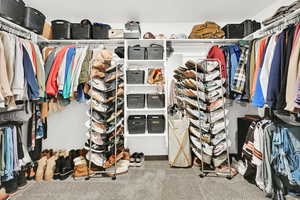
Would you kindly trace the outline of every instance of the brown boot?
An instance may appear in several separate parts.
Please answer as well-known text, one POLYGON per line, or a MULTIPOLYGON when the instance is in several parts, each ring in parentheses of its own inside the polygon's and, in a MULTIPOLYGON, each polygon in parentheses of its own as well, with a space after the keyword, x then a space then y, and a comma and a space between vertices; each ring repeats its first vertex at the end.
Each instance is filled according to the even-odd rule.
POLYGON ((56 153, 56 154, 52 156, 52 157, 47 160, 47 164, 44 176, 44 180, 47 181, 48 181, 53 179, 55 167, 57 158, 58 158, 58 153, 56 153))
POLYGON ((47 157, 45 156, 41 158, 38 162, 38 167, 36 173, 35 180, 37 181, 41 181, 43 178, 47 163, 47 157))
POLYGON ((86 160, 85 161, 84 157, 80 156, 81 157, 78 157, 73 160, 74 162, 74 177, 83 177, 88 175, 88 168, 86 160))

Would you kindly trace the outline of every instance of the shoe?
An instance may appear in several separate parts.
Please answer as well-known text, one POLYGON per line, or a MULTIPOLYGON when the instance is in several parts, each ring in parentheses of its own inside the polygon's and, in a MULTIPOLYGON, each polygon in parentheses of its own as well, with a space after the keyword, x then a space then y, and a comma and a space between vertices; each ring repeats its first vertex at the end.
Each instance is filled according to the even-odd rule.
POLYGON ((210 143, 211 141, 211 134, 202 133, 202 135, 199 129, 195 128, 192 126, 191 125, 189 129, 192 134, 198 138, 201 138, 201 141, 206 143, 210 143))
POLYGON ((119 73, 113 73, 108 76, 105 81, 107 83, 119 78, 124 75, 123 74, 122 72, 117 72, 119 73))
POLYGON ((35 177, 35 180, 38 182, 42 180, 43 180, 44 174, 46 168, 47 162, 47 157, 45 156, 41 158, 38 162, 38 166, 35 177))
POLYGON ((116 126, 113 124, 111 125, 107 131, 107 134, 109 134, 113 133, 116 128, 119 129, 119 128, 124 126, 123 125, 124 118, 122 118, 122 120, 118 122, 116 126))
POLYGON ((198 119, 200 119, 206 121, 207 121, 207 115, 202 111, 192 109, 188 107, 187 106, 186 110, 189 114, 198 119))
POLYGON ((44 179, 46 181, 52 180, 54 175, 55 168, 57 157, 58 159, 57 155, 53 155, 52 157, 47 160, 47 164, 45 172, 44 179))
POLYGON ((211 160, 213 160, 214 167, 218 167, 222 165, 227 159, 227 153, 224 153, 220 155, 216 157, 215 157, 211 160))
POLYGON ((107 150, 107 145, 98 145, 92 142, 90 145, 90 140, 88 140, 85 144, 84 148, 87 150, 91 150, 93 152, 97 153, 101 153, 107 150))
POLYGON ((110 95, 108 96, 112 96, 107 99, 107 103, 109 103, 115 100, 117 95, 117 97, 120 97, 124 95, 124 94, 124 89, 120 88, 120 90, 119 88, 116 94, 115 91, 110 95))
POLYGON ((129 149, 125 149, 123 153, 123 160, 127 160, 130 161, 130 153, 129 149))
POLYGON ((87 112, 87 115, 90 119, 91 117, 93 121, 100 123, 105 123, 107 118, 108 118, 108 115, 107 117, 105 113, 98 112, 100 111, 93 110, 91 111, 90 108, 87 112), (90 112, 91 113, 93 114, 91 116, 90 112))
POLYGON ((91 71, 91 78, 101 78, 101 79, 105 78, 105 72, 101 72, 98 68, 93 67, 91 71))
MULTIPOLYGON (((123 98, 119 99, 118 98, 117 105, 117 110, 118 110, 124 107, 124 102, 123 98)), ((115 110, 115 103, 111 104, 110 108, 107 110, 108 113, 116 111, 115 110)))
POLYGON ((88 120, 87 122, 86 120, 85 126, 89 129, 91 129, 96 132, 100 134, 106 133, 107 128, 105 124, 104 126, 104 123, 100 123, 88 120))
POLYGON ((110 67, 106 69, 106 73, 108 73, 115 72, 118 67, 118 71, 122 71, 122 69, 123 65, 121 64, 114 64, 116 65, 111 65, 110 67))
POLYGON ((225 140, 227 136, 225 132, 223 132, 221 133, 216 135, 212 140, 213 141, 211 141, 214 146, 218 145, 221 141, 225 140))
POLYGON ((119 112, 115 113, 116 112, 112 113, 112 114, 107 121, 108 123, 112 122, 115 118, 119 117, 123 112, 123 109, 121 109, 117 111, 119 112))
POLYGON ((107 101, 106 97, 105 96, 102 92, 91 89, 90 89, 88 93, 89 96, 93 99, 97 100, 99 104, 100 103, 106 103, 107 101))
POLYGON ((196 62, 192 60, 188 60, 185 64, 185 66, 189 69, 195 69, 196 67, 196 62))
POLYGON ((216 145, 213 151, 215 156, 219 156, 221 154, 228 149, 226 148, 231 146, 231 144, 230 140, 226 142, 227 141, 224 141, 220 142, 217 146, 216 145))
POLYGON ((82 157, 80 157, 82 156, 78 157, 73 160, 74 164, 74 176, 75 178, 88 176, 88 168, 86 160, 82 157))
POLYGON ((105 137, 106 135, 106 133, 104 137, 103 135, 105 134, 101 134, 94 132, 87 132, 86 135, 89 139, 91 139, 92 142, 98 145, 102 145, 106 143, 104 142, 108 142, 104 140, 109 140, 105 137))
POLYGON ((202 101, 200 99, 199 103, 197 100, 192 99, 188 97, 176 97, 179 99, 187 104, 188 104, 195 107, 196 108, 200 108, 202 110, 206 110, 207 105, 202 101))
POLYGON ((94 88, 100 91, 106 91, 107 89, 107 88, 104 81, 102 80, 104 79, 97 78, 93 78, 90 82, 89 80, 89 85, 94 88))
POLYGON ((130 157, 130 165, 131 167, 135 167, 136 165, 136 160, 138 153, 137 152, 133 153, 130 157))
POLYGON ((99 112, 103 112, 101 113, 107 112, 107 111, 109 107, 105 105, 106 104, 100 102, 100 104, 97 100, 93 99, 91 99, 88 101, 88 105, 89 105, 95 110, 99 112))
POLYGON ((27 184, 27 180, 25 174, 25 169, 23 166, 22 169, 20 171, 17 176, 17 181, 18 189, 23 189, 27 184))
POLYGON ((224 122, 224 119, 222 119, 212 124, 210 131, 211 131, 211 134, 216 135, 220 133, 220 132, 224 132, 226 130, 224 130, 226 127, 227 125, 227 128, 229 124, 229 120, 227 118, 224 122), (226 122, 226 126, 225 125, 226 122))
POLYGON ((128 160, 120 160, 117 164, 116 166, 113 166, 109 169, 114 172, 116 173, 112 173, 112 172, 106 174, 106 175, 111 177, 114 176, 124 175, 124 174, 128 173, 129 165, 130 165, 130 161, 128 160))
POLYGON ((73 172, 72 164, 72 160, 71 160, 70 156, 66 156, 68 157, 64 157, 64 159, 62 161, 62 166, 60 176, 60 180, 66 180, 73 172))
POLYGON ((116 132, 113 131, 111 136, 109 137, 109 141, 115 142, 114 141, 114 137, 119 135, 123 133, 124 129, 125 128, 121 126, 121 127, 118 128, 116 132))
POLYGON ((99 167, 102 167, 104 164, 106 160, 105 159, 101 154, 90 152, 89 151, 86 155, 86 159, 91 161, 94 164, 99 167))
POLYGON ((134 165, 137 167, 141 167, 143 165, 145 158, 144 153, 138 153, 135 160, 136 164, 134 165))
POLYGON ((8 194, 12 195, 18 191, 18 185, 17 178, 15 177, 10 180, 6 181, 5 181, 1 183, 2 185, 5 189, 7 194, 8 194))
POLYGON ((28 181, 33 180, 35 179, 35 172, 34 167, 30 164, 27 165, 27 169, 26 172, 27 170, 26 174, 27 180, 30 180, 28 181))
POLYGON ((219 67, 219 63, 216 61, 203 61, 197 64, 197 68, 203 72, 211 72, 219 67))
POLYGON ((221 109, 214 111, 210 113, 210 116, 208 120, 211 123, 215 123, 220 120, 227 116, 227 115, 229 111, 227 109, 223 110, 224 109, 221 109))
POLYGON ((62 172, 62 167, 64 160, 64 158, 61 154, 55 162, 55 168, 53 178, 55 180, 59 180, 62 172))
POLYGON ((201 151, 201 146, 202 144, 202 148, 203 152, 210 156, 214 155, 213 154, 213 146, 211 146, 204 142, 202 142, 197 138, 191 135, 191 137, 190 135, 191 141, 193 144, 194 145, 201 151))
POLYGON ((123 152, 119 152, 121 153, 118 153, 116 157, 115 156, 114 154, 111 155, 108 160, 107 159, 103 166, 103 168, 107 169, 108 168, 110 167, 123 158, 123 152))
POLYGON ((212 157, 211 156, 206 154, 203 152, 203 159, 202 157, 201 150, 197 148, 193 145, 191 145, 192 150, 193 152, 202 162, 210 165, 212 160, 212 157))
POLYGON ((1 188, 0 193, 0 200, 8 200, 9 196, 9 194, 7 194, 4 188, 1 188))
POLYGON ((210 111, 214 111, 224 106, 224 102, 222 98, 220 98, 220 99, 212 103, 208 106, 207 105, 207 110, 210 111))

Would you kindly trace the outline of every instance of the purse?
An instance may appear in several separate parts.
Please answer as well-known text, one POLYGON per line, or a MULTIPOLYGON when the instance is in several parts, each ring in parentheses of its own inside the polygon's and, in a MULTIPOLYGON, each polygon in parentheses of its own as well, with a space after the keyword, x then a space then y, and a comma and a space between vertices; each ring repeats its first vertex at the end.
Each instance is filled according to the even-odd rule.
POLYGON ((109 32, 109 39, 123 39, 124 37, 124 33, 123 29, 110 29, 109 32))

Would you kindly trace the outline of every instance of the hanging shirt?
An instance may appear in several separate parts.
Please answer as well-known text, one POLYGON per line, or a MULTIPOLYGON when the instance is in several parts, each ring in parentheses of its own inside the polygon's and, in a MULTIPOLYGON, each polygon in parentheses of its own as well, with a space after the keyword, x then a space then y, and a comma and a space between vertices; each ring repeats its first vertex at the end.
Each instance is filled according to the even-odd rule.
POLYGON ((70 97, 70 93, 69 93, 71 86, 71 82, 72 68, 74 64, 74 58, 76 51, 76 49, 75 48, 71 48, 68 50, 67 57, 65 72, 64 82, 63 93, 62 93, 64 98, 66 99, 70 97))

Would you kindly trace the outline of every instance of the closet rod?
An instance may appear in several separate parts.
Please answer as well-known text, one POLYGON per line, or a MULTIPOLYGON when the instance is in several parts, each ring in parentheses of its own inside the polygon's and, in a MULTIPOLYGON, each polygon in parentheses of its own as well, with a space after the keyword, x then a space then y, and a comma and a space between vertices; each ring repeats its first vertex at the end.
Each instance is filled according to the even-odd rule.
POLYGON ((251 34, 244 38, 244 40, 249 40, 261 37, 267 34, 269 31, 274 29, 284 24, 285 25, 291 24, 290 21, 296 19, 300 17, 300 9, 299 9, 290 14, 277 21, 270 24, 251 34))
POLYGON ((19 36, 17 37, 22 37, 22 38, 31 40, 33 39, 33 35, 34 33, 18 25, 13 23, 6 19, 2 17, 0 17, 0 30, 2 30, 14 35, 19 36))

